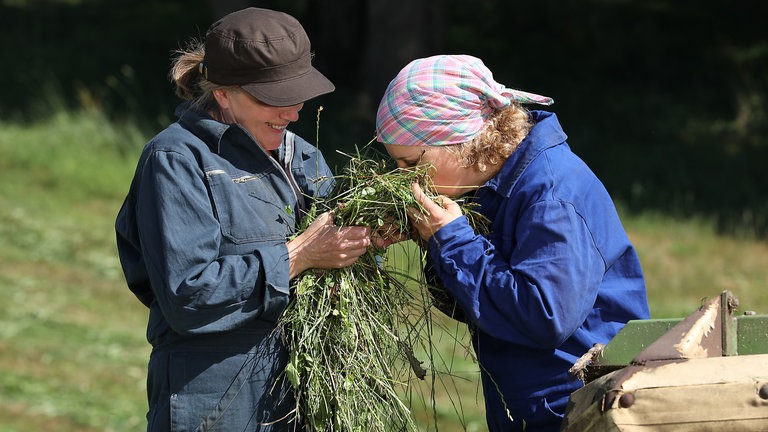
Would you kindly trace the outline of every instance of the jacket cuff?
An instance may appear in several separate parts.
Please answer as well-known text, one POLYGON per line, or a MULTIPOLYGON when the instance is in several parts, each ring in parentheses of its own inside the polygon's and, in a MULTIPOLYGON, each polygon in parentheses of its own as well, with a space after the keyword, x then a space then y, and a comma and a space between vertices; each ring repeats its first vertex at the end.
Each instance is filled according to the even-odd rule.
POLYGON ((265 286, 284 294, 289 294, 290 278, 289 256, 287 246, 283 243, 278 243, 269 247, 257 250, 256 253, 260 255, 264 274, 265 286))

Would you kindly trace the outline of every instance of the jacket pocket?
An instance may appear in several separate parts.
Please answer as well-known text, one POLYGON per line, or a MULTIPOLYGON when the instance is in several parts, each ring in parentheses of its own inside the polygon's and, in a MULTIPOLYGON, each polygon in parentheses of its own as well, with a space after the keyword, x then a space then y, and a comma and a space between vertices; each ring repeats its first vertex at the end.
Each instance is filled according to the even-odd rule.
POLYGON ((294 401, 282 373, 287 355, 271 337, 267 337, 251 352, 176 351, 170 354, 169 369, 170 389, 176 389, 170 396, 170 430, 176 432, 199 431, 238 431, 242 430, 265 431, 287 431, 294 401))
POLYGON ((237 244, 259 241, 267 241, 284 240, 292 232, 295 221, 294 215, 296 200, 290 186, 282 185, 276 171, 255 174, 241 172, 229 173, 220 169, 206 170, 206 179, 208 183, 215 214, 220 224, 222 235, 237 244))

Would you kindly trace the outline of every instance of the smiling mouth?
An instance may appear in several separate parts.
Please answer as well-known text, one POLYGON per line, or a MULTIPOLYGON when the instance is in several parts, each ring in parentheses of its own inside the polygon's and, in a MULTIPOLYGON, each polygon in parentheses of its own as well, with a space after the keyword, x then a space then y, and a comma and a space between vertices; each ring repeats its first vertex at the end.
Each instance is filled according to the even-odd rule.
POLYGON ((268 126, 273 129, 282 131, 283 130, 287 127, 287 123, 286 125, 279 125, 268 123, 268 126))

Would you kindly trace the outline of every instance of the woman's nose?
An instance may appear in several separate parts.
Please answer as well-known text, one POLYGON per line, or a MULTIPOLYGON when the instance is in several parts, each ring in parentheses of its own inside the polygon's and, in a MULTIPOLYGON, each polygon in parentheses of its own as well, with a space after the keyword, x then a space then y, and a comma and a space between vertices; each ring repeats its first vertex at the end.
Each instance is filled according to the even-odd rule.
POLYGON ((303 107, 303 103, 287 107, 281 112, 281 118, 293 122, 297 121, 299 118, 299 112, 303 107))

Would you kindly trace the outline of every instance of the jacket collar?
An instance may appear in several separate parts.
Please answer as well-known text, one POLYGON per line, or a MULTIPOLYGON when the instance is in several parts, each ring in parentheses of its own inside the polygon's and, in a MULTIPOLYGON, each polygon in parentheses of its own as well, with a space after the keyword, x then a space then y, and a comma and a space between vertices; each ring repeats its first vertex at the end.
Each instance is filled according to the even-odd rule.
POLYGON ((181 126, 195 134, 199 138, 208 145, 212 152, 219 154, 221 151, 221 142, 224 135, 231 127, 231 125, 225 124, 211 118, 209 114, 196 108, 189 101, 176 106, 175 114, 178 118, 178 121, 181 126))
POLYGON ((531 111, 530 115, 534 125, 528 135, 521 142, 517 148, 508 158, 497 175, 487 182, 485 186, 504 196, 509 196, 515 187, 517 182, 529 164, 545 150, 566 142, 567 137, 554 113, 543 111, 531 111))

